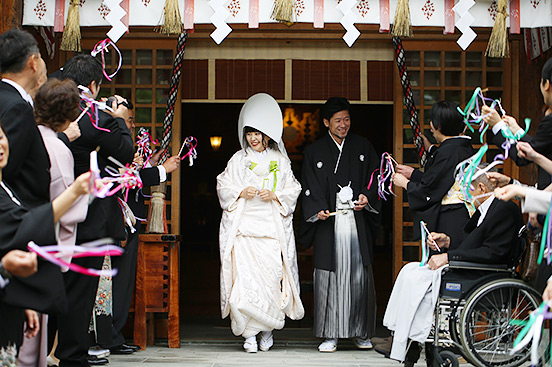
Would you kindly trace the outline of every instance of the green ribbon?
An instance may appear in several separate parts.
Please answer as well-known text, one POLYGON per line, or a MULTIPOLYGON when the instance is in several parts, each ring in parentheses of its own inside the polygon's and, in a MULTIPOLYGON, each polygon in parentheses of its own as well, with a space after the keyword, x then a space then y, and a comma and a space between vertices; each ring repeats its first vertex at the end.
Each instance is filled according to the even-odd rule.
POLYGON ((550 218, 552 210, 552 202, 551 204, 548 211, 543 228, 542 233, 540 248, 538 260, 538 264, 540 265, 542 261, 544 256, 544 252, 546 245, 547 239, 549 235, 549 230, 550 230, 549 226, 550 218))
POLYGON ((277 161, 271 161, 270 164, 270 168, 269 172, 274 174, 274 183, 273 187, 272 192, 275 192, 277 181, 277 173, 279 170, 278 166, 277 161))

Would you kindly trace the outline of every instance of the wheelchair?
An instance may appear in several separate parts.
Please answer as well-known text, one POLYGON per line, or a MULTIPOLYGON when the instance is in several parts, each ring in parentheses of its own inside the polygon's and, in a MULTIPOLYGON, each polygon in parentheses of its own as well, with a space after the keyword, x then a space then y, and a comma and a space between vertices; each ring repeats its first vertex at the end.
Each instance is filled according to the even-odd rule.
MULTIPOLYGON (((428 366, 439 367, 459 367, 458 354, 468 362, 478 367, 496 366, 507 367, 521 366, 530 359, 530 345, 519 352, 511 355, 515 340, 523 326, 520 322, 512 323, 511 320, 527 321, 532 311, 538 308, 541 302, 541 296, 535 289, 521 280, 514 266, 460 262, 451 261, 448 268, 443 272, 440 293, 434 313, 434 324, 426 345, 426 360, 428 366)), ((550 329, 545 329, 539 348, 539 355, 543 362, 549 360, 547 349, 550 339, 550 329)), ((517 264, 522 254, 519 254, 513 264, 517 264)))

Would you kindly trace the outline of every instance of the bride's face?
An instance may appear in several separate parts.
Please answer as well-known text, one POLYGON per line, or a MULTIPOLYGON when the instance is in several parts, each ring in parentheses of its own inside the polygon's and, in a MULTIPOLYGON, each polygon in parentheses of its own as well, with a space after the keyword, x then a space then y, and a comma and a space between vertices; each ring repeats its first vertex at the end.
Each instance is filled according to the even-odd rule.
POLYGON ((250 147, 254 150, 258 152, 263 152, 268 144, 269 137, 267 136, 263 136, 263 134, 259 132, 249 132, 247 133, 246 134, 246 139, 250 147))

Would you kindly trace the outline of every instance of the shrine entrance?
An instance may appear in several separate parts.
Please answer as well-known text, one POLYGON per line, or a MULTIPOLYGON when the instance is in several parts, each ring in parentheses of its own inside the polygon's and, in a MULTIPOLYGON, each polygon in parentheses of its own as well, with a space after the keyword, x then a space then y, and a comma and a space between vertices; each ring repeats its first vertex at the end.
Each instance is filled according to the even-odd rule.
MULTIPOLYGON (((229 327, 229 320, 220 320, 219 275, 220 269, 218 239, 218 230, 222 212, 216 194, 216 176, 224 170, 229 159, 240 147, 237 135, 237 121, 243 102, 237 103, 182 103, 182 114, 184 118, 182 128, 182 139, 189 135, 196 137, 202 144, 198 146, 199 158, 192 167, 183 166, 181 172, 181 269, 180 288, 182 325, 198 323, 229 327), (218 148, 210 145, 211 136, 222 136, 222 142, 218 148)), ((321 137, 327 130, 321 123, 318 116, 321 104, 281 103, 284 116, 284 138, 296 178, 300 180, 303 150, 307 145, 321 137)), ((353 104, 351 110, 351 131, 370 139, 379 156, 383 151, 391 151, 393 142, 392 126, 393 116, 392 106, 388 104, 353 104)), ((374 247, 375 260, 374 267, 379 314, 381 318, 386 305, 392 282, 392 200, 383 205, 382 227, 374 247)), ((301 205, 294 214, 294 223, 297 246, 302 298, 306 313, 304 320, 297 322, 287 322, 288 326, 306 328, 312 327, 313 306, 312 278, 313 268, 311 247, 300 239, 301 205)))

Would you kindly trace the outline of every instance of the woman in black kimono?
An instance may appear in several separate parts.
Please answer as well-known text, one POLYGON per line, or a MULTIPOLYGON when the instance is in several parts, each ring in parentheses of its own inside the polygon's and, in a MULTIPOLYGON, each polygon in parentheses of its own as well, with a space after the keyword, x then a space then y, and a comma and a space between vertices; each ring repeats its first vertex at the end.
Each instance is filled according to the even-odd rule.
MULTIPOLYGON (((89 173, 81 175, 68 189, 52 202, 29 210, 24 207, 18 197, 2 179, 2 170, 7 164, 9 156, 9 147, 8 140, 0 122, 0 224, 0 258, 12 250, 17 249, 25 251, 28 242, 33 241, 41 245, 55 244, 55 225, 79 197, 89 192, 89 173)), ((27 278, 11 277, 5 273, 2 277, 9 277, 9 282, 0 294, 0 349, 9 345, 21 346, 23 335, 23 327, 25 316, 25 309, 30 309, 46 312, 62 312, 66 304, 63 283, 60 271, 58 267, 48 262, 39 260, 37 273, 27 278)))
POLYGON ((408 166, 402 165, 397 165, 397 172, 392 179, 394 184, 407 190, 409 206, 413 213, 413 227, 415 240, 420 238, 420 221, 424 221, 429 231, 448 234, 451 239, 450 249, 454 248, 463 241, 464 234, 463 229, 470 217, 459 186, 455 182, 454 172, 457 165, 474 154, 470 137, 462 135, 464 128, 463 118, 458 110, 458 106, 455 102, 442 101, 437 103, 432 107, 430 124, 432 133, 440 147, 437 148, 433 146, 429 149, 430 156, 423 172, 408 166))

